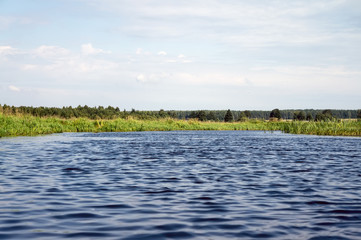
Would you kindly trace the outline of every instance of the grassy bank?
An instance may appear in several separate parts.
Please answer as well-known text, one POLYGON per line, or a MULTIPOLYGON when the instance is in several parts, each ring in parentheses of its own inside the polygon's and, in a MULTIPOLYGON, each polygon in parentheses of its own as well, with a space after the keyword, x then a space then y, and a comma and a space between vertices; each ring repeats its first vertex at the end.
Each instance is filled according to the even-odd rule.
POLYGON ((352 121, 340 122, 273 122, 252 120, 244 122, 235 122, 231 123, 217 122, 203 122, 195 120, 179 120, 167 118, 156 120, 120 119, 110 120, 92 120, 85 118, 76 118, 67 120, 58 118, 44 118, 29 116, 22 116, 6 115, 0 114, 0 137, 11 136, 32 136, 41 134, 45 134, 67 132, 119 132, 142 131, 163 131, 186 130, 260 130, 264 131, 279 130, 287 133, 302 134, 330 135, 351 136, 361 136, 361 122, 352 121))
POLYGON ((348 120, 346 121, 313 122, 297 121, 293 121, 283 125, 281 130, 286 133, 299 134, 323 135, 342 136, 361 136, 361 121, 354 121, 348 120))

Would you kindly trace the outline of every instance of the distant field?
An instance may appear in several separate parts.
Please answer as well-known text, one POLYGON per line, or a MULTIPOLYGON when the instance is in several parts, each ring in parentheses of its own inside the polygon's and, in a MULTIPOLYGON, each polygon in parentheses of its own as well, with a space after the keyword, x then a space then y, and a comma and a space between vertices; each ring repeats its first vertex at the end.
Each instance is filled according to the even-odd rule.
POLYGON ((170 118, 166 118, 155 120, 140 120, 132 118, 125 119, 101 120, 93 120, 85 118, 79 118, 65 119, 49 117, 42 118, 31 116, 20 116, 0 114, 0 137, 13 136, 31 136, 45 134, 68 132, 120 132, 143 131, 165 131, 188 130, 243 130, 282 131, 286 133, 299 134, 327 135, 342 136, 361 136, 361 121, 328 121, 324 122, 290 121, 276 121, 250 120, 242 122, 230 122, 232 123, 191 120, 179 120, 170 118))

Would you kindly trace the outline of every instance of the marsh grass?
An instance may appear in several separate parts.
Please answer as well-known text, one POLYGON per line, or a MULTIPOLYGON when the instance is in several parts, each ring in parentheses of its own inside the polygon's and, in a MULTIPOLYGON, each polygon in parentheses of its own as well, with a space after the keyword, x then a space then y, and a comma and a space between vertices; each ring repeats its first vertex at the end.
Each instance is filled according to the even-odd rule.
POLYGON ((299 134, 325 135, 340 136, 361 136, 361 121, 344 120, 346 121, 327 121, 315 122, 297 121, 293 121, 288 123, 284 125, 282 130, 286 133, 299 134))
POLYGON ((134 118, 107 120, 93 120, 85 118, 80 118, 66 119, 47 117, 43 118, 26 115, 8 115, 0 114, 0 137, 11 136, 31 136, 45 134, 68 132, 121 132, 144 131, 164 131, 187 130, 250 130, 273 131, 282 131, 286 133, 299 134, 329 135, 352 136, 361 136, 361 121, 318 122, 294 121, 274 121, 252 120, 241 122, 203 122, 196 120, 179 120, 171 118, 167 118, 156 120, 139 120, 134 118))

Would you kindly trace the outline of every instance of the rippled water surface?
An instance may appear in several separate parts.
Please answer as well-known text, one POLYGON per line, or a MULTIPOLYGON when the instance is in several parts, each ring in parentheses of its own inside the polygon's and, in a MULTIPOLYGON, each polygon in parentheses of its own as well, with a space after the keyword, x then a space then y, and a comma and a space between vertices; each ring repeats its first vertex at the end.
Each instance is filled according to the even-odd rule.
POLYGON ((256 239, 260 238, 281 239, 361 239, 361 138, 288 135, 277 132, 227 131, 185 131, 178 132, 102 133, 69 133, 35 137, 0 138, 0 239, 57 239, 62 238, 85 239, 256 239))

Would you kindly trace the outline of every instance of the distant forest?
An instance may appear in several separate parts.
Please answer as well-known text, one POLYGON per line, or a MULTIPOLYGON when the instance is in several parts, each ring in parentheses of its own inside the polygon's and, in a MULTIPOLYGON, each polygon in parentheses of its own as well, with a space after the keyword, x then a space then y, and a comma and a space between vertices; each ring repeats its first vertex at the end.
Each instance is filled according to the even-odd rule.
MULTIPOLYGON (((81 106, 75 107, 64 107, 60 108, 52 107, 32 107, 22 106, 18 107, 5 105, 0 105, 0 113, 7 114, 14 114, 31 115, 39 117, 58 117, 68 119, 82 117, 92 119, 105 119, 126 118, 131 117, 139 119, 152 119, 165 118, 188 119, 196 118, 202 121, 225 121, 225 116, 228 110, 200 110, 192 111, 164 110, 162 109, 158 111, 140 111, 133 109, 131 111, 121 110, 117 107, 107 106, 109 107, 104 107, 100 106, 96 107, 81 106)), ((361 110, 334 110, 294 109, 289 109, 285 110, 280 110, 281 118, 284 119, 291 119, 306 120, 306 115, 308 120, 314 120, 320 114, 327 112, 337 119, 352 119, 361 118, 361 110)), ((245 118, 250 119, 264 119, 266 120, 270 118, 271 111, 247 111, 249 110, 239 111, 232 110, 233 120, 236 121, 241 120, 245 118)))

